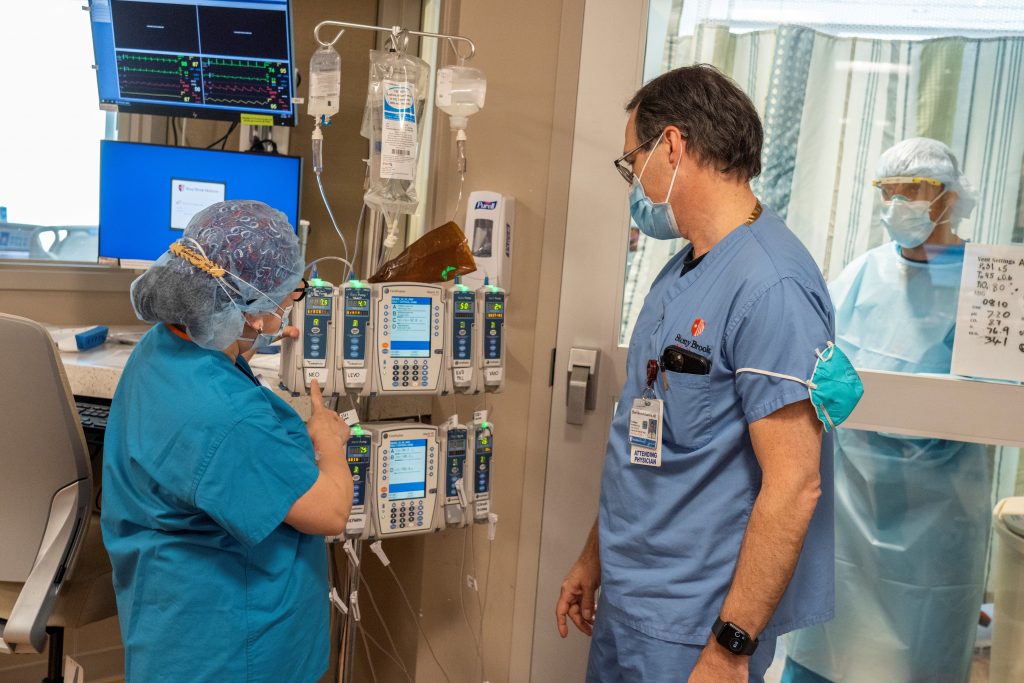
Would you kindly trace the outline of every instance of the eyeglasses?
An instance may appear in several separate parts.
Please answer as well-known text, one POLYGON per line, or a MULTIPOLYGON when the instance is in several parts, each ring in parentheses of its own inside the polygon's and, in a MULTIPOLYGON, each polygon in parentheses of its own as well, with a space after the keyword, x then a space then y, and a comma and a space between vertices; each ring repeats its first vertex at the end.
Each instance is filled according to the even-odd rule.
POLYGON ((293 291, 299 295, 292 300, 294 301, 302 301, 306 296, 309 285, 308 281, 304 278, 302 278, 302 286, 297 288, 293 291))
POLYGON ((633 181, 634 175, 632 167, 632 162, 626 161, 639 151, 645 148, 653 141, 659 137, 660 133, 650 137, 635 148, 621 156, 613 162, 616 169, 626 182, 631 185, 633 181))

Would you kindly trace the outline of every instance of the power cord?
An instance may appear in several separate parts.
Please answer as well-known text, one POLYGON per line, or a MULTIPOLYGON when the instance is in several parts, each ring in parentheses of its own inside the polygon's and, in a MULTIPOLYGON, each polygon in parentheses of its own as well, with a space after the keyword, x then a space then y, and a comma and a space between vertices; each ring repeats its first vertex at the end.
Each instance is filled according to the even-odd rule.
POLYGON ((226 132, 219 138, 207 146, 206 149, 211 149, 215 147, 219 144, 221 145, 220 150, 226 149, 225 148, 228 138, 238 125, 238 121, 234 122, 231 122, 226 132))

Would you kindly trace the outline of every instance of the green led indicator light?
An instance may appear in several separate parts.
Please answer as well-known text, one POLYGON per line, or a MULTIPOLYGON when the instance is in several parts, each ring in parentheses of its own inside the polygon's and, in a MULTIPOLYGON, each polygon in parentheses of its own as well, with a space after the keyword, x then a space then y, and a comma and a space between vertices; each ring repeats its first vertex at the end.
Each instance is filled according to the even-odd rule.
POLYGON ((485 422, 481 423, 481 428, 485 430, 489 430, 490 428, 490 426, 488 422, 485 422))
POLYGON ((350 285, 355 288, 362 288, 365 286, 362 282, 355 278, 354 278, 350 280, 350 285))
POLYGON ((317 287, 324 287, 328 284, 325 281, 319 278, 314 278, 309 281, 310 286, 317 287))
POLYGON ((355 436, 360 437, 364 436, 364 431, 360 424, 356 424, 356 425, 352 427, 352 434, 355 436))

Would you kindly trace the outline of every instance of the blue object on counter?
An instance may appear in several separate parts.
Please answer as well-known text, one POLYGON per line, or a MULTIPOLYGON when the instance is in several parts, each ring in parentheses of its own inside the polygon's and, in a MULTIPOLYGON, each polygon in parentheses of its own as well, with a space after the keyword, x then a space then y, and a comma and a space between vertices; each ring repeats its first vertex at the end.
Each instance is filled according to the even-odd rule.
POLYGON ((257 354, 264 354, 271 355, 280 353, 281 349, 280 345, 274 345, 272 346, 265 347, 257 349, 257 354))
POLYGON ((97 326, 79 333, 75 335, 77 347, 79 351, 83 351, 91 349, 101 345, 106 341, 109 330, 107 326, 97 326))

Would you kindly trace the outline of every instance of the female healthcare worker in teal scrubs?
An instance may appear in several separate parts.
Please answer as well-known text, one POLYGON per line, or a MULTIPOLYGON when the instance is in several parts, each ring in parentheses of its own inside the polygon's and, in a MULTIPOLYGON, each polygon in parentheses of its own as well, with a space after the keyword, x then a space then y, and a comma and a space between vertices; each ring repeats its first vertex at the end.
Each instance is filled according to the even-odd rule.
POLYGON ((284 214, 254 200, 217 203, 195 215, 178 242, 131 285, 131 301, 140 320, 157 323, 138 344, 126 366, 112 403, 105 443, 102 530, 111 561, 126 659, 126 679, 131 683, 305 683, 318 680, 327 667, 329 652, 327 564, 323 536, 343 531, 354 491, 343 451, 348 429, 336 414, 324 408, 314 385, 311 420, 305 425, 290 406, 257 381, 243 356, 268 342, 286 320, 304 269, 297 239, 284 214))
MULTIPOLYGON (((830 623, 797 632, 788 644, 789 659, 783 679, 784 683, 966 683, 970 677, 971 656, 983 591, 985 558, 990 520, 990 472, 984 445, 842 429, 836 432, 836 616, 830 623)), ((949 147, 932 139, 914 138, 899 143, 881 155, 876 183, 881 193, 881 220, 893 241, 873 249, 851 263, 829 287, 836 310, 837 343, 859 369, 949 374, 965 243, 954 231, 958 221, 969 216, 976 200, 949 147)))

